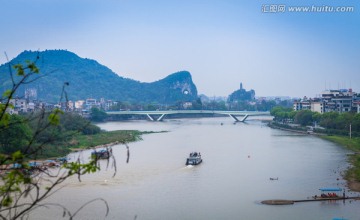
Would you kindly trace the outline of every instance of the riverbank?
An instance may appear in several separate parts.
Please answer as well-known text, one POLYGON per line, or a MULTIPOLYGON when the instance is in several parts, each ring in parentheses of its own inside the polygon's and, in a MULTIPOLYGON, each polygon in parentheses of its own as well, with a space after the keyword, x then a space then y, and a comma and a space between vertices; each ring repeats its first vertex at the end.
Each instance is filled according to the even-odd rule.
POLYGON ((360 138, 356 137, 351 139, 347 136, 343 136, 327 135, 319 133, 310 133, 304 128, 300 128, 292 129, 290 126, 284 127, 277 126, 276 124, 270 122, 268 125, 272 128, 284 130, 299 133, 306 135, 315 135, 323 139, 330 141, 339 145, 354 152, 353 154, 349 154, 348 157, 349 162, 351 165, 345 173, 344 178, 347 182, 347 184, 350 190, 360 192, 360 138))
MULTIPOLYGON (((44 149, 41 155, 37 155, 37 159, 52 159, 65 156, 71 152, 74 151, 97 148, 101 147, 112 146, 118 144, 122 144, 142 140, 141 136, 146 134, 155 132, 145 132, 134 130, 117 130, 115 131, 102 131, 96 134, 86 135, 82 134, 78 134, 72 135, 65 141, 57 142, 53 143, 45 148, 44 149)), ((33 158, 29 158, 29 160, 33 160, 33 158)))
POLYGON ((73 137, 68 143, 68 148, 72 151, 81 151, 86 149, 105 148, 113 146, 118 144, 122 144, 136 141, 141 140, 141 135, 145 133, 143 132, 132 130, 118 130, 116 131, 104 131, 100 133, 92 135, 78 135, 73 137))
POLYGON ((347 180, 348 186, 351 190, 355 191, 360 192, 360 138, 356 137, 350 139, 349 137, 341 136, 322 136, 320 137, 324 139, 338 144, 354 152, 354 153, 348 155, 349 161, 349 162, 352 166, 347 170, 345 176, 343 177, 347 180))
MULTIPOLYGON (((58 159, 61 158, 65 158, 69 153, 79 151, 91 149, 104 148, 108 148, 120 144, 125 144, 142 140, 141 136, 145 134, 158 133, 167 132, 165 131, 161 131, 157 132, 149 131, 127 130, 118 130, 114 131, 103 131, 99 133, 95 134, 89 135, 80 134, 74 135, 67 141, 60 144, 54 144, 45 149, 41 155, 37 155, 37 159, 31 158, 25 160, 30 163, 35 163, 41 166, 49 167, 58 166, 63 162, 58 159)), ((13 164, 3 164, 0 168, 0 172, 8 169, 13 164)))
POLYGON ((92 135, 79 135, 74 137, 69 143, 69 147, 71 151, 77 151, 87 149, 104 148, 113 146, 119 144, 123 144, 142 140, 141 136, 145 134, 158 133, 160 132, 147 131, 127 130, 117 130, 115 131, 108 131, 102 132, 98 134, 92 135))
POLYGON ((116 131, 104 131, 97 134, 91 135, 77 135, 72 138, 68 143, 68 147, 73 150, 74 149, 88 149, 93 148, 97 146, 104 145, 111 143, 126 143, 141 140, 141 136, 143 132, 132 130, 134 131, 128 130, 120 130, 116 131))

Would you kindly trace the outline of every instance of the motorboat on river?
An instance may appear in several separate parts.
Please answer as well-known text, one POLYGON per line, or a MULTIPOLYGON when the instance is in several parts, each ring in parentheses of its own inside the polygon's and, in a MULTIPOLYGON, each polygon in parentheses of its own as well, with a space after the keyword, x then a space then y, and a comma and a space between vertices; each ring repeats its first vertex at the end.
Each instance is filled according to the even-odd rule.
POLYGON ((200 152, 194 152, 190 153, 190 154, 186 161, 186 165, 197 165, 201 163, 202 161, 201 155, 200 152))

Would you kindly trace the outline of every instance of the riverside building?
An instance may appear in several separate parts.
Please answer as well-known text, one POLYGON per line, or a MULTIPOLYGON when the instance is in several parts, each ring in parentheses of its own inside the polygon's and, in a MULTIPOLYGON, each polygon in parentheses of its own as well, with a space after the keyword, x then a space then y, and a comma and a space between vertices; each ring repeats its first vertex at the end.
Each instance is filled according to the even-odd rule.
POLYGON ((316 112, 322 113, 329 112, 337 112, 341 113, 346 112, 359 112, 360 94, 352 91, 352 89, 341 89, 337 90, 327 90, 321 93, 321 97, 317 98, 310 98, 304 97, 303 99, 295 101, 292 108, 296 111, 303 110, 310 110, 316 112))

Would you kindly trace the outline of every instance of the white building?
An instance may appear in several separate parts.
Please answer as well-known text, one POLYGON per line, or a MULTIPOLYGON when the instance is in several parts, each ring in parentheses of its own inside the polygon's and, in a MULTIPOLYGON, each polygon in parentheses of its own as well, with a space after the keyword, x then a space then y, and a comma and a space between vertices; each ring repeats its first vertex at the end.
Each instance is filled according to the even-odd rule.
POLYGON ((324 111, 323 106, 323 102, 311 102, 311 105, 310 103, 311 108, 310 110, 314 112, 316 112, 323 113, 324 111))
POLYGON ((186 109, 188 109, 192 107, 192 103, 190 102, 184 102, 183 104, 183 108, 186 109))
POLYGON ((96 99, 92 99, 90 98, 91 99, 86 99, 85 103, 85 107, 88 111, 89 110, 92 108, 100 108, 100 103, 99 101, 98 103, 96 99))
POLYGON ((78 109, 82 109, 84 106, 85 101, 83 100, 79 100, 74 102, 76 103, 74 104, 76 111, 78 109))
POLYGON ((301 100, 295 101, 294 102, 293 107, 294 111, 307 110, 311 110, 311 104, 310 100, 308 100, 306 96, 301 100))

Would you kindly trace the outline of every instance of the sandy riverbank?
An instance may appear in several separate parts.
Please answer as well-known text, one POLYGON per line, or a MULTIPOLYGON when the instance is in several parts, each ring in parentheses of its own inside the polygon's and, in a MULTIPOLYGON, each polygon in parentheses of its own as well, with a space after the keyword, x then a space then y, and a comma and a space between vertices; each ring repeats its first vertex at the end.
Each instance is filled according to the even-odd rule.
POLYGON ((360 192, 360 182, 353 179, 346 179, 347 181, 347 185, 349 189, 353 191, 360 192))

